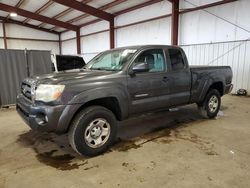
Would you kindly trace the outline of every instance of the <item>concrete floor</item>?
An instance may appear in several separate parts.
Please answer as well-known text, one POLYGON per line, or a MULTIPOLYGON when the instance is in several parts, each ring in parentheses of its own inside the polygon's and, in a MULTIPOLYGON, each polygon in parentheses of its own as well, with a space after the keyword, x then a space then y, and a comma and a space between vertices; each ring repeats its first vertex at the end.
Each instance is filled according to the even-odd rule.
POLYGON ((203 120, 197 113, 196 106, 192 105, 177 109, 174 109, 170 112, 163 111, 155 114, 146 114, 123 122, 118 130, 121 141, 116 144, 106 154, 92 158, 79 156, 73 152, 69 146, 65 135, 58 136, 53 134, 33 132, 26 126, 13 109, 1 109, 0 114, 0 188, 22 188, 33 187, 37 188, 78 187, 151 187, 228 187, 250 187, 250 98, 233 96, 224 96, 220 114, 216 120, 203 120))

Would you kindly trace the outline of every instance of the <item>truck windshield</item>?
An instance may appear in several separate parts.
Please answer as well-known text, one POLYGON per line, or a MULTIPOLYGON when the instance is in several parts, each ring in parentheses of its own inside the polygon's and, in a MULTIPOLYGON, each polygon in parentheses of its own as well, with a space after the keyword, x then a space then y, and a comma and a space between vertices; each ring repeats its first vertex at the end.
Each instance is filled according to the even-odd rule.
POLYGON ((136 52, 136 49, 124 49, 120 50, 117 50, 107 51, 100 54, 93 58, 85 67, 86 69, 95 70, 101 70, 114 71, 118 71, 122 69, 126 62, 128 62, 136 52))

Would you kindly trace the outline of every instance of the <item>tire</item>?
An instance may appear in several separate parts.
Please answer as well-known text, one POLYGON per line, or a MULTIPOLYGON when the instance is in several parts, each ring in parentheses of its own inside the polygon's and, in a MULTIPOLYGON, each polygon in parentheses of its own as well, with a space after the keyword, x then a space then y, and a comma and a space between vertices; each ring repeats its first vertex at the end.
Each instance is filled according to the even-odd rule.
POLYGON ((212 118, 216 117, 219 111, 221 103, 221 96, 218 90, 214 89, 210 89, 212 90, 209 90, 204 100, 201 104, 198 104, 198 109, 201 116, 208 119, 212 119, 212 118))
POLYGON ((116 118, 113 113, 109 110, 101 106, 92 106, 86 108, 78 113, 74 119, 72 123, 68 134, 69 140, 71 146, 75 151, 81 155, 94 156, 98 155, 106 151, 113 142, 116 137, 117 129, 117 122, 116 118))

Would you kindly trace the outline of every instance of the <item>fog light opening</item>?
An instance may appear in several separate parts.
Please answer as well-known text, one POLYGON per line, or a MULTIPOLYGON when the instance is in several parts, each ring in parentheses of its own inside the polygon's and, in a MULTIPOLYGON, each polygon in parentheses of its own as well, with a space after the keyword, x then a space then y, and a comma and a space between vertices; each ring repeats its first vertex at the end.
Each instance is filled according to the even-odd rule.
POLYGON ((48 118, 45 114, 41 113, 39 114, 37 114, 35 119, 38 124, 42 126, 46 124, 48 122, 48 118))

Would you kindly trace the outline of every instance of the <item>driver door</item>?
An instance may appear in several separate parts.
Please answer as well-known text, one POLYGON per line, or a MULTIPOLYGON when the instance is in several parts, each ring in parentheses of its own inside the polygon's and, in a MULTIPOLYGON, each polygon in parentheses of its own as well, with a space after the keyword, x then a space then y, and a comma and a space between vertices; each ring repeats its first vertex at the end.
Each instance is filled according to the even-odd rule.
POLYGON ((163 49, 150 49, 142 52, 138 55, 132 64, 131 69, 137 64, 142 63, 148 64, 149 70, 142 72, 135 72, 128 76, 128 90, 130 97, 130 102, 129 111, 132 113, 139 113, 161 108, 169 104, 168 95, 169 95, 169 91, 167 75, 167 70, 165 54, 163 49))

